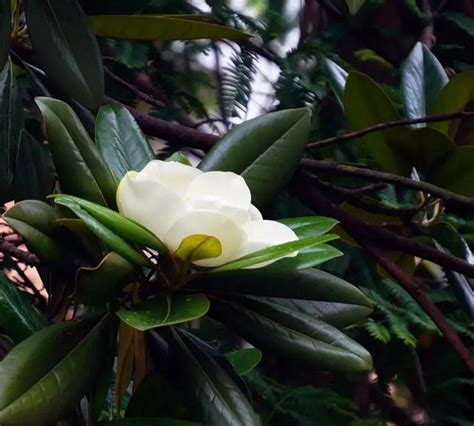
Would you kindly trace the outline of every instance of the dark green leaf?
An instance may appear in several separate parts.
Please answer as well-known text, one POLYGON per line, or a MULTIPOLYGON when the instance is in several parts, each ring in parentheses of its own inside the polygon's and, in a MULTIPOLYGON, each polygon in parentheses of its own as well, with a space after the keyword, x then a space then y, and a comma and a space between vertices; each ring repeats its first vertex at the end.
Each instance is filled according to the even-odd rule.
POLYGON ((116 420, 109 422, 105 423, 101 423, 101 425, 120 426, 199 426, 202 424, 183 420, 172 419, 164 418, 125 418, 127 419, 116 420))
POLYGON ((246 181, 252 193, 252 202, 259 207, 263 207, 267 203, 287 184, 303 155, 308 139, 310 127, 311 111, 308 107, 299 109, 285 110, 272 113, 250 120, 233 128, 219 143, 215 145, 198 166, 205 171, 215 170, 232 171, 242 175, 246 181))
POLYGON ((471 17, 463 13, 457 12, 452 12, 448 11, 443 13, 442 16, 445 19, 453 23, 467 34, 472 37, 474 37, 474 18, 471 17))
MULTIPOLYGON (((405 110, 408 118, 414 119, 426 116, 430 110, 435 98, 440 91, 449 81, 448 77, 441 64, 426 46, 419 41, 413 49, 404 63, 402 67, 401 91, 404 103, 405 110)), ((412 127, 425 127, 427 124, 420 123, 412 127)))
POLYGON ((94 110, 101 104, 104 94, 104 79, 101 54, 95 38, 88 26, 86 17, 79 4, 76 0, 50 0, 46 1, 30 0, 25 0, 25 9, 28 28, 38 60, 45 71, 51 83, 63 92, 88 108, 94 110))
POLYGON ((17 154, 20 137, 20 132, 24 125, 23 109, 19 95, 16 80, 13 71, 13 66, 11 61, 7 61, 0 73, 0 123, 2 123, 0 127, 0 205, 13 199, 15 168, 15 162, 17 154))
POLYGON ((239 375, 243 375, 249 372, 255 368, 260 362, 262 358, 262 352, 255 348, 246 348, 226 353, 225 356, 232 365, 239 375))
POLYGON ((205 315, 209 309, 210 303, 208 298, 203 295, 174 295, 170 296, 157 296, 151 299, 133 306, 131 309, 118 311, 117 314, 120 319, 133 328, 143 331, 158 327, 186 322, 199 318, 205 315))
POLYGON ((89 319, 60 323, 43 329, 17 345, 0 364, 0 423, 5 424, 30 425, 42 425, 54 422, 63 414, 77 404, 95 378, 96 374, 100 369, 105 352, 110 319, 106 316, 99 320, 89 319))
POLYGON ((64 102, 51 98, 37 97, 36 102, 43 115, 49 144, 58 176, 62 191, 104 205, 108 204, 112 208, 116 207, 115 195, 117 184, 111 172, 79 119, 72 109, 64 102))
POLYGON ((0 0, 0 69, 3 69, 8 57, 9 49, 10 45, 11 29, 11 0, 0 0))
POLYGON ((301 217, 291 218, 280 220, 280 222, 286 225, 291 228, 300 239, 302 238, 311 237, 322 235, 328 232, 335 226, 339 223, 337 220, 328 217, 318 216, 307 216, 305 217, 301 217))
POLYGON ((217 363, 213 356, 203 349, 202 345, 196 344, 195 338, 184 332, 178 334, 174 329, 171 343, 173 351, 180 366, 179 370, 180 382, 184 384, 185 391, 199 410, 205 425, 214 426, 257 426, 261 424, 258 417, 244 395, 222 367, 217 363))
POLYGON ((366 371, 372 369, 372 359, 370 355, 364 348, 337 329, 330 325, 299 311, 294 311, 284 306, 266 301, 262 299, 246 297, 240 297, 236 300, 230 301, 217 300, 213 302, 210 314, 233 330, 245 339, 257 347, 296 361, 300 361, 321 369, 327 369, 337 371, 366 371))
POLYGON ((80 268, 76 276, 76 290, 73 296, 75 302, 90 305, 104 305, 112 300, 117 296, 118 291, 128 283, 134 269, 132 264, 114 252, 109 252, 96 268, 88 268, 84 267, 80 268))
POLYGON ((316 246, 321 244, 338 238, 338 236, 334 234, 327 234, 314 237, 309 237, 298 240, 276 245, 254 252, 216 268, 213 271, 217 272, 230 271, 244 268, 285 256, 299 250, 316 246))
POLYGON ((40 315, 27 299, 5 275, 3 272, 0 272, 0 326, 14 343, 20 342, 42 328, 47 324, 46 320, 40 316, 40 315))
POLYGON ((219 39, 242 40, 249 38, 249 34, 240 31, 229 27, 207 22, 191 15, 182 17, 178 15, 174 16, 132 15, 107 15, 103 16, 93 16, 89 18, 89 22, 96 35, 103 37, 132 39, 137 40, 160 40, 164 41, 179 40, 212 39, 219 39))
POLYGON ((133 117, 124 106, 108 105, 100 108, 97 118, 96 125, 96 142, 103 157, 115 175, 119 180, 129 171, 141 171, 146 165, 150 161, 154 159, 153 152, 145 136, 133 117))

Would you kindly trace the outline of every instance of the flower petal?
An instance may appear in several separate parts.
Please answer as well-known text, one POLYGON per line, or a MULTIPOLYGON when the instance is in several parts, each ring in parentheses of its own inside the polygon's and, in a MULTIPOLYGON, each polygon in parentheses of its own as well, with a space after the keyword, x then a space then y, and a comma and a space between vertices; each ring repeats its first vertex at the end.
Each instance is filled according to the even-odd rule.
POLYGON ((214 172, 205 172, 193 179, 189 186, 185 195, 186 199, 191 201, 196 200, 219 200, 219 202, 224 203, 231 207, 245 210, 246 212, 249 209, 251 201, 251 193, 245 181, 241 176, 231 172, 212 171, 214 172))
POLYGON ((183 239, 191 235, 199 234, 212 236, 218 239, 222 246, 222 253, 218 257, 201 260, 194 262, 196 265, 209 267, 221 265, 235 259, 240 253, 241 247, 245 240, 245 234, 235 222, 227 216, 219 212, 206 210, 189 211, 175 222, 171 226, 164 237, 165 244, 172 250, 176 250, 183 239))
MULTIPOLYGON (((117 192, 117 204, 120 212, 127 217, 134 220, 148 229, 155 234, 158 238, 162 239, 171 224, 180 216, 186 212, 187 208, 183 200, 176 192, 168 190, 165 186, 153 180, 145 178, 141 173, 129 172, 124 177, 120 183, 117 192)), ((151 177, 151 173, 145 175, 151 177)))
POLYGON ((251 203, 249 210, 250 217, 250 221, 255 221, 264 219, 263 218, 262 213, 258 210, 259 209, 252 204, 251 203))
MULTIPOLYGON (((299 240, 294 232, 287 226, 279 222, 267 220, 256 220, 245 224, 242 228, 247 237, 247 242, 243 245, 240 256, 243 256, 262 249, 287 242, 299 240)), ((262 267, 270 264, 284 257, 293 257, 297 255, 297 251, 292 254, 250 266, 249 269, 262 267)))

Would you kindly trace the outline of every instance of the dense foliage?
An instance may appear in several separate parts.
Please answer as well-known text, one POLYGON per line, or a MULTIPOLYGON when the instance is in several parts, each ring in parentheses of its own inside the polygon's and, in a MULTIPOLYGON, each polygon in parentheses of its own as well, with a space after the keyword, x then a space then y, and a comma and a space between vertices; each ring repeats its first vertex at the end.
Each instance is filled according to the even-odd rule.
POLYGON ((216 1, 0 0, 0 200, 3 216, 0 239, 0 425, 367 425, 400 424, 473 425, 474 259, 470 248, 474 242, 474 58, 472 54, 474 11, 471 1, 309 0, 297 2, 278 0, 216 1), (263 216, 291 228, 295 241, 278 243, 208 268, 203 260, 220 257, 227 242, 208 233, 195 232, 179 241, 177 249, 125 215, 118 185, 156 159, 208 172, 223 171, 240 175, 263 216))

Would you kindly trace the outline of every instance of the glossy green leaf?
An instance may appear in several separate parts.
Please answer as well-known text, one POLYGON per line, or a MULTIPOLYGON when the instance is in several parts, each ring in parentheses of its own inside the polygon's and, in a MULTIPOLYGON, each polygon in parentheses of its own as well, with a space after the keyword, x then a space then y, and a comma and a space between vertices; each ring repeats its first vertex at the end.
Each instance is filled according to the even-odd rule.
POLYGON ((115 233, 125 239, 143 246, 151 248, 161 253, 167 253, 168 249, 155 235, 139 224, 127 218, 113 210, 104 207, 98 204, 83 199, 63 194, 53 197, 58 204, 62 200, 79 205, 82 208, 98 221, 115 233))
POLYGON ((2 123, 0 129, 0 204, 10 201, 14 198, 15 161, 17 154, 21 130, 24 125, 23 109, 19 95, 16 79, 13 70, 13 65, 11 61, 7 61, 0 73, 0 123, 2 123))
POLYGON ((119 180, 129 171, 141 171, 146 165, 150 161, 154 159, 154 154, 145 136, 133 117, 125 107, 117 105, 108 105, 100 108, 97 118, 96 125, 96 142, 103 158, 107 163, 115 175, 119 180))
POLYGON ((102 101, 104 94, 104 79, 101 54, 96 40, 87 23, 87 19, 79 4, 76 0, 51 0, 45 1, 25 0, 25 9, 29 33, 39 62, 46 73, 51 83, 65 94, 75 99, 89 109, 96 109, 102 101))
POLYGON ((217 272, 222 271, 229 271, 244 268, 285 256, 299 250, 319 245, 321 244, 338 238, 338 236, 334 234, 327 234, 314 237, 309 237, 294 241, 276 245, 254 252, 235 260, 218 267, 213 270, 217 272))
POLYGON ((346 0, 346 3, 349 9, 349 12, 353 15, 357 14, 360 9, 364 4, 367 1, 365 0, 346 0))
POLYGON ((149 260, 139 251, 132 246, 120 236, 116 234, 97 220, 85 210, 75 202, 63 197, 55 198, 55 203, 66 207, 70 210, 85 223, 94 234, 114 251, 132 263, 143 266, 150 266, 151 264, 149 260))
POLYGON ((192 166, 192 164, 186 155, 180 151, 175 151, 171 156, 166 159, 166 161, 173 161, 178 162, 185 165, 192 166))
POLYGON ((11 32, 11 0, 0 0, 0 69, 3 69, 8 57, 10 44, 11 32))
MULTIPOLYGON (((344 107, 347 118, 352 129, 357 130, 365 128, 381 123, 397 120, 399 119, 398 113, 389 98, 383 91, 379 85, 369 77, 363 74, 356 72, 350 73, 345 87, 344 98, 344 107)), ((404 138, 409 138, 409 129, 400 127, 394 129, 387 129, 377 132, 370 133, 362 138, 365 143, 369 153, 386 171, 397 174, 406 175, 411 171, 410 165, 407 161, 400 157, 391 145, 396 146, 397 141, 404 138)))
POLYGON ((346 71, 336 63, 329 59, 325 58, 324 61, 325 67, 329 80, 330 85, 338 101, 342 104, 343 100, 344 91, 348 75, 346 71))
POLYGON ((340 222, 332 218, 320 216, 308 216, 304 217, 289 218, 280 220, 280 222, 286 225, 292 229, 299 238, 312 237, 322 235, 330 231, 335 226, 340 222))
POLYGON ((13 349, 0 364, 0 423, 7 425, 45 425, 53 422, 76 405, 94 380, 101 366, 106 349, 107 336, 110 322, 109 317, 105 316, 97 322, 97 319, 86 319, 60 323, 43 329, 17 345, 13 349))
POLYGON ((122 310, 117 312, 117 316, 128 325, 138 330, 145 331, 153 328, 182 323, 196 319, 205 315, 209 309, 210 303, 208 298, 203 295, 181 295, 163 296, 159 295, 154 298, 138 304, 127 310, 122 310))
POLYGON ((89 22, 96 35, 103 37, 114 38, 121 38, 137 40, 159 40, 163 41, 180 40, 211 39, 219 39, 242 40, 249 38, 250 34, 228 27, 195 19, 186 19, 178 18, 178 15, 173 16, 135 15, 104 15, 102 16, 90 16, 89 22))
POLYGON ((118 420, 110 421, 112 422, 101 423, 101 425, 120 426, 200 426, 201 424, 199 423, 182 420, 163 418, 140 418, 129 418, 118 420))
POLYGON ((187 262, 192 262, 204 259, 212 258, 220 256, 222 252, 222 246, 219 240, 213 236, 196 234, 195 235, 191 235, 183 239, 175 253, 180 258, 187 262))
POLYGON ((7 278, 3 272, 0 272, 0 326, 14 343, 18 343, 46 326, 47 322, 30 303, 26 296, 21 293, 11 281, 7 278))
MULTIPOLYGON (((439 114, 452 113, 464 110, 469 101, 474 100, 474 71, 468 71, 459 74, 452 78, 449 82, 440 92, 436 97, 430 112, 432 114, 439 114)), ((452 120, 450 121, 443 121, 435 123, 430 123, 430 127, 448 135, 454 140, 456 140, 456 136, 459 125, 459 120, 452 120)))
POLYGON ((336 371, 366 371, 372 369, 372 359, 369 353, 361 346, 336 328, 299 311, 292 310, 287 307, 256 298, 244 297, 239 297, 238 300, 228 301, 219 300, 213 302, 210 314, 236 332, 246 340, 260 349, 264 349, 283 357, 306 363, 320 369, 336 371))
POLYGON ((470 197, 474 196, 474 170, 473 166, 474 162, 474 146, 465 146, 456 148, 438 167, 433 168, 428 180, 436 185, 462 195, 470 197))
POLYGON ((301 299, 352 304, 371 307, 371 303, 363 293, 356 287, 344 280, 321 270, 309 269, 298 271, 286 271, 274 270, 269 267, 266 268, 202 274, 191 283, 195 288, 219 294, 243 294, 272 297, 301 299))
MULTIPOLYGON (((408 118, 414 119, 426 116, 431 107, 435 98, 442 88, 448 83, 449 79, 442 65, 426 46, 422 42, 417 42, 410 54, 405 61, 401 70, 401 91, 406 114, 408 118)), ((425 127, 426 123, 414 124, 413 127, 425 127)))
POLYGON ((227 372, 214 358, 209 352, 204 350, 203 345, 197 344, 195 338, 185 332, 179 333, 173 330, 171 344, 173 352, 180 366, 178 379, 201 415, 204 424, 210 426, 260 426, 261 422, 248 401, 238 386, 232 379, 227 372))
POLYGON ((76 276, 76 289, 73 297, 76 302, 91 305, 103 305, 112 300, 117 296, 118 291, 128 283, 134 270, 133 265, 115 252, 109 252, 103 259, 100 264, 93 268, 81 267, 76 276))
POLYGON ((364 319, 372 313, 372 309, 369 307, 360 305, 352 304, 329 302, 313 301, 293 299, 273 298, 268 298, 267 300, 273 303, 286 307, 291 310, 301 312, 312 317, 325 322, 338 328, 343 328, 364 319))
POLYGON ((15 202, 30 199, 44 200, 51 191, 53 187, 53 176, 50 170, 47 153, 42 145, 37 141, 25 130, 21 131, 16 159, 15 178, 15 202))
POLYGON ((199 168, 205 171, 215 170, 230 171, 243 175, 251 191, 253 204, 260 208, 272 200, 277 193, 287 184, 303 156, 305 147, 308 141, 311 119, 311 111, 308 107, 275 112, 247 121, 235 127, 220 140, 210 151, 199 164, 199 168))
POLYGON ((225 356, 232 365, 239 375, 243 375, 249 372, 255 368, 260 362, 262 358, 262 352, 255 348, 246 348, 226 353, 225 356))
POLYGON ((116 207, 115 195, 117 184, 114 177, 84 127, 75 113, 66 103, 56 99, 41 97, 36 97, 36 102, 43 115, 49 145, 58 176, 62 191, 104 205, 108 204, 112 208, 116 207))

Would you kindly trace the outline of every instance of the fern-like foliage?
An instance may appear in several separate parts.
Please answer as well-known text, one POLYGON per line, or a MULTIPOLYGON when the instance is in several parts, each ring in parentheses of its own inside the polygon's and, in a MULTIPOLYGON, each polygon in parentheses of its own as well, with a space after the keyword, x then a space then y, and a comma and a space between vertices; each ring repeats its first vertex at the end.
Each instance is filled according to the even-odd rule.
POLYGON ((234 53, 230 61, 230 65, 226 66, 222 78, 221 93, 224 110, 227 117, 241 117, 246 113, 252 92, 252 84, 257 70, 255 64, 257 55, 244 47, 240 47, 240 54, 234 53))

